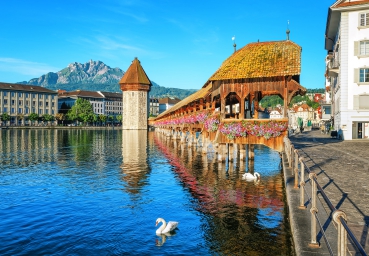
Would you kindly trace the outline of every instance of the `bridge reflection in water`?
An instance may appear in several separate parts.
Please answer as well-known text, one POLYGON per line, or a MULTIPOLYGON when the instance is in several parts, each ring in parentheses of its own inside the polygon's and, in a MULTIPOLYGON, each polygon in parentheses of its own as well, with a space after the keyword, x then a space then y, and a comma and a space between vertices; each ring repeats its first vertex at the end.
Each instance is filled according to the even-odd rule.
POLYGON ((219 246, 219 250, 230 255, 238 254, 251 255, 265 255, 272 252, 272 255, 292 255, 289 230, 289 225, 285 211, 283 187, 281 172, 281 161, 279 153, 261 145, 249 145, 251 154, 240 160, 240 150, 235 145, 229 152, 230 157, 225 162, 217 160, 217 153, 208 151, 206 155, 202 153, 202 148, 190 143, 181 143, 162 133, 149 134, 154 137, 155 144, 170 162, 174 171, 185 187, 191 194, 195 200, 194 206, 196 210, 206 215, 213 226, 205 236, 211 246, 219 246), (262 177, 259 182, 248 182, 242 179, 242 175, 246 172, 255 172, 255 167, 262 177))

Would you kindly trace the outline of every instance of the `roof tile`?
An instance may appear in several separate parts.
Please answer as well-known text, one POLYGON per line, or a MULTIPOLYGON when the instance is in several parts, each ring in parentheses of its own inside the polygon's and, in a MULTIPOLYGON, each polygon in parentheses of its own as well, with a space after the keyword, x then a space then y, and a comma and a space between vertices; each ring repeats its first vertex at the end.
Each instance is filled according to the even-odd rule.
POLYGON ((291 41, 287 40, 285 41, 263 42, 251 43, 242 48, 237 51, 224 61, 220 68, 210 77, 209 81, 231 79, 254 78, 269 77, 293 75, 299 75, 301 70, 301 47, 291 41))
POLYGON ((139 60, 136 57, 132 62, 132 63, 126 72, 121 79, 119 83, 120 84, 140 84, 151 85, 151 83, 149 79, 141 65, 139 60))

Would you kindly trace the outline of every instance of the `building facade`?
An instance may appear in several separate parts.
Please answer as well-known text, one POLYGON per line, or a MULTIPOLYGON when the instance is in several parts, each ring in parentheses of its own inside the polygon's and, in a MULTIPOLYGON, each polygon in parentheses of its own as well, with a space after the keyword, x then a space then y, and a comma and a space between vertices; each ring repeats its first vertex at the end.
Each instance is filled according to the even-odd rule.
MULTIPOLYGON (((29 124, 29 115, 32 113, 38 114, 41 117, 46 114, 54 116, 58 111, 58 93, 43 87, 31 85, 16 84, 6 83, 0 83, 0 115, 6 113, 10 115, 10 120, 8 121, 12 125, 22 125, 29 124)), ((6 124, 2 121, 3 125, 6 124)))
POLYGON ((160 114, 169 109, 176 104, 181 101, 180 99, 173 97, 167 97, 159 99, 159 114, 160 114))
POLYGON ((365 0, 350 1, 346 0, 338 0, 329 8, 325 36, 325 48, 328 52, 326 59, 326 88, 330 88, 331 106, 331 112, 334 124, 333 129, 338 131, 338 136, 342 139, 346 140, 357 139, 369 139, 369 2, 365 0))
POLYGON ((159 115, 159 100, 156 98, 150 98, 150 109, 149 114, 155 116, 159 115))
POLYGON ((75 103, 78 98, 82 98, 87 100, 92 104, 93 110, 96 115, 103 115, 115 117, 122 114, 122 94, 120 93, 107 92, 97 91, 98 92, 92 91, 88 91, 80 90, 69 92, 60 89, 58 93, 59 97, 58 109, 60 113, 66 113, 68 109, 70 109, 75 103))

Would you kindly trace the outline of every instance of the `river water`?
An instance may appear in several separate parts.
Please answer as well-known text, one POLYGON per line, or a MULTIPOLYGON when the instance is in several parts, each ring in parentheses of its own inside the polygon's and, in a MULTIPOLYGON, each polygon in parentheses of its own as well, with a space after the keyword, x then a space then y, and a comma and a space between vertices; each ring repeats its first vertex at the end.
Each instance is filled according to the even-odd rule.
POLYGON ((283 255, 293 255, 283 190, 283 184, 279 154, 264 146, 255 145, 255 159, 253 167, 250 162, 242 161, 219 164, 214 153, 203 155, 200 150, 165 138, 154 132, 110 130, 1 130, 0 143, 0 255, 194 255, 283 255), (156 235, 155 221, 158 217, 179 222, 178 229, 169 235, 156 235), (253 169, 261 174, 260 183, 247 182, 241 178, 242 174, 253 169))

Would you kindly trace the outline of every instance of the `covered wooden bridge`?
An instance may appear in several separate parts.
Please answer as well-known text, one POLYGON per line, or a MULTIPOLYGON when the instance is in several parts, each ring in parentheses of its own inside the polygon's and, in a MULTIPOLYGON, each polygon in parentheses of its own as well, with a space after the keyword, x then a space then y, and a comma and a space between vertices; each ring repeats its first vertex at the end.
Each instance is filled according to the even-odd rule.
POLYGON ((200 143, 205 154, 211 143, 219 154, 219 160, 224 160, 226 150, 225 145, 263 144, 277 151, 283 151, 283 137, 286 136, 288 127, 287 108, 293 97, 298 94, 305 95, 306 89, 299 84, 301 68, 301 47, 290 40, 276 41, 250 43, 233 53, 208 80, 200 90, 186 98, 161 114, 148 124, 155 126, 155 130, 173 139, 177 139, 190 145, 200 143), (267 95, 279 95, 284 101, 284 118, 276 119, 269 119, 261 118, 259 111, 259 101, 267 95))

